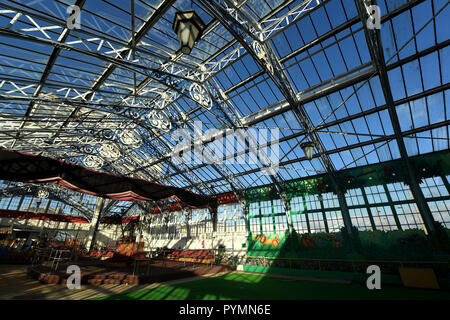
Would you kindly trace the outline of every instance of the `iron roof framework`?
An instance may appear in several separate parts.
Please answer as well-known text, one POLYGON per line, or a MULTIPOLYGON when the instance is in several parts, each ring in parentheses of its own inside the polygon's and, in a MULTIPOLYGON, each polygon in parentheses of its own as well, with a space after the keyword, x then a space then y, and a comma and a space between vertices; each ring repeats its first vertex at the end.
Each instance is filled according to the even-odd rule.
MULTIPOLYGON (((103 171, 157 181, 205 194, 213 194, 273 183, 282 191, 284 181, 326 172, 330 174, 343 169, 402 158, 407 163, 408 157, 449 148, 449 125, 450 113, 448 105, 449 73, 445 65, 449 56, 449 15, 448 0, 377 1, 382 13, 380 31, 366 29, 363 1, 359 0, 266 0, 216 1, 146 0, 122 1, 120 6, 108 0, 70 1, 1 1, 0 7, 0 146, 65 160, 103 171), (262 159, 257 158, 255 164, 220 162, 175 163, 170 156, 177 143, 173 136, 177 129, 195 130, 197 121, 202 123, 204 129, 217 129, 216 138, 232 129, 279 129, 280 165, 276 175, 261 175, 262 159), (208 26, 189 56, 178 53, 178 42, 171 26, 175 12, 191 8, 198 13, 208 26), (81 7, 81 29, 67 29, 68 3, 81 7), (313 160, 307 160, 298 144, 306 140, 315 141, 316 148, 313 160)), ((202 139, 205 158, 212 157, 214 138, 202 139)), ((243 154, 252 157, 248 144, 240 144, 240 151, 226 155, 226 161, 243 154)), ((412 188, 420 206, 421 190, 412 188)))

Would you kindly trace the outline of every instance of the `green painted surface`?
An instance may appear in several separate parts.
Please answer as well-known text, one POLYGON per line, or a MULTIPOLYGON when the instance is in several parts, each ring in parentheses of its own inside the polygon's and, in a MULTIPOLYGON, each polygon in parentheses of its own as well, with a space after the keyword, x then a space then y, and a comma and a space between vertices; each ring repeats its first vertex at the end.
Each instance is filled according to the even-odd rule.
POLYGON ((441 290, 426 290, 384 286, 381 290, 368 290, 365 286, 356 284, 342 284, 295 280, 291 279, 277 278, 261 275, 238 273, 227 274, 227 275, 182 283, 174 285, 167 285, 152 289, 136 291, 131 293, 99 298, 95 300, 243 300, 263 300, 267 299, 294 300, 336 300, 356 299, 361 300, 384 299, 395 300, 450 299, 450 292, 441 290))
POLYGON ((301 235, 296 233, 291 234, 286 230, 285 234, 275 234, 253 235, 248 238, 248 243, 247 256, 253 257, 258 256, 289 258, 310 258, 325 257, 330 258, 335 257, 344 257, 347 251, 343 246, 342 242, 338 240, 339 234, 305 234, 301 235))
POLYGON ((439 261, 444 261, 449 259, 449 254, 439 249, 433 247, 422 230, 412 229, 407 230, 379 231, 358 231, 358 235, 360 240, 360 247, 358 251, 352 250, 351 246, 345 238, 342 232, 330 233, 300 234, 294 233, 276 234, 254 235, 249 236, 247 242, 247 256, 252 257, 259 256, 287 258, 332 259, 365 260, 439 261))
MULTIPOLYGON (((394 160, 392 161, 370 165, 343 170, 337 173, 337 180, 343 192, 347 189, 397 182, 402 182, 406 180, 407 173, 404 165, 401 160, 394 160)), ((417 178, 419 181, 424 178, 450 174, 450 151, 446 150, 445 151, 413 157, 411 159, 411 163, 416 173, 417 178)), ((298 196, 323 193, 332 191, 328 175, 324 174, 309 178, 303 178, 284 182, 284 187, 286 191, 288 199, 298 196)), ((269 200, 280 199, 273 184, 264 186, 251 188, 245 190, 245 198, 248 203, 269 200)))
MULTIPOLYGON (((244 266, 244 271, 248 272, 261 273, 275 274, 280 275, 285 275, 309 278, 327 279, 340 280, 344 280, 355 281, 364 283, 367 279, 368 275, 367 274, 346 272, 330 271, 308 270, 304 270, 284 268, 269 267, 251 266, 244 266)), ((382 283, 387 284, 402 285, 401 277, 394 275, 383 275, 381 279, 382 283)))

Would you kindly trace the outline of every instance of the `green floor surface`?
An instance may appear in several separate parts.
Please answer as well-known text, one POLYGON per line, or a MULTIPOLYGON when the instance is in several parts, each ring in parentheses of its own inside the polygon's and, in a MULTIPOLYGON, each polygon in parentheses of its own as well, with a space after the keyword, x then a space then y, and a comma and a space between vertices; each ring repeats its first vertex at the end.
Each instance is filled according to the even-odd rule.
POLYGON ((264 300, 268 299, 279 300, 313 300, 358 299, 368 300, 375 299, 406 299, 410 300, 419 299, 450 299, 450 290, 434 290, 384 286, 379 290, 368 290, 365 286, 356 284, 343 284, 307 281, 279 278, 255 274, 232 273, 221 276, 208 278, 172 285, 165 285, 152 289, 143 290, 117 295, 98 298, 95 300, 264 300))

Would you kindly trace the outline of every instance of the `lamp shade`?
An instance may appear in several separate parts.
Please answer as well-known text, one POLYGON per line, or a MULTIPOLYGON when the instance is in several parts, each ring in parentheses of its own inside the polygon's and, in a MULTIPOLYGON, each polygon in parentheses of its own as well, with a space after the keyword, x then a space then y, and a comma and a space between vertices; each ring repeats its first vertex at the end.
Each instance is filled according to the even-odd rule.
POLYGON ((301 147, 304 152, 307 159, 310 160, 312 159, 313 155, 313 153, 315 145, 313 142, 308 141, 301 144, 301 147))
POLYGON ((177 35, 180 45, 180 49, 182 53, 186 54, 190 54, 194 45, 200 38, 205 28, 205 24, 200 18, 195 11, 191 10, 187 11, 179 11, 175 14, 175 18, 173 24, 173 29, 177 35))

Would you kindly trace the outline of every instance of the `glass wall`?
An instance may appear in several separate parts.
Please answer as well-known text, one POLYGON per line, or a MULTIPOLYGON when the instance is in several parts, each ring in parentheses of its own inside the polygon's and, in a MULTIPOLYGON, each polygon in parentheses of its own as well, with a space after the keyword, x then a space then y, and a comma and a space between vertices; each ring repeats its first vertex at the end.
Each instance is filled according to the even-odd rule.
MULTIPOLYGON (((406 184, 399 182, 351 189, 344 194, 347 203, 352 224, 360 230, 377 230, 388 231, 392 230, 425 229, 424 224, 410 189, 406 184)), ((290 201, 290 211, 293 227, 298 233, 337 232, 344 226, 343 220, 337 197, 332 193, 326 193, 321 195, 317 194, 293 197, 290 201)), ((280 200, 255 202, 250 205, 250 226, 252 233, 277 233, 284 232, 287 227, 287 221, 282 208, 280 200)), ((424 179, 420 185, 435 220, 442 223, 445 227, 450 228, 450 197, 449 176, 443 176, 424 179)))
MULTIPOLYGON (((424 229, 423 221, 410 189, 406 184, 397 182, 387 184, 350 189, 346 191, 345 196, 352 224, 360 230, 381 230, 386 231, 393 230, 424 229)), ((280 199, 249 203, 248 225, 239 204, 230 204, 219 206, 217 221, 217 234, 239 233, 243 234, 247 233, 247 224, 253 234, 283 234, 288 227, 287 215, 280 199)), ((329 193, 300 196, 292 198, 289 203, 290 209, 290 217, 294 230, 299 233, 338 232, 344 225, 342 215, 336 195, 329 193)), ((194 209, 188 219, 182 211, 151 216, 149 230, 151 237, 159 239, 176 239, 188 236, 192 238, 202 238, 213 232, 213 225, 209 209, 194 209)), ((445 227, 450 228, 450 198, 449 175, 424 179, 420 186, 430 209, 435 220, 442 223, 445 227)), ((55 213, 71 215, 80 215, 71 205, 52 199, 42 199, 28 195, 12 197, 4 197, 0 199, 0 209, 55 213)), ((75 193, 74 197, 88 210, 94 210, 97 198, 89 195, 75 193)), ((130 206, 129 202, 116 204, 111 210, 116 211, 123 207, 129 209, 127 215, 137 215, 142 209, 137 206, 130 206)))

